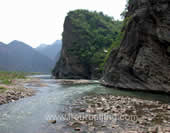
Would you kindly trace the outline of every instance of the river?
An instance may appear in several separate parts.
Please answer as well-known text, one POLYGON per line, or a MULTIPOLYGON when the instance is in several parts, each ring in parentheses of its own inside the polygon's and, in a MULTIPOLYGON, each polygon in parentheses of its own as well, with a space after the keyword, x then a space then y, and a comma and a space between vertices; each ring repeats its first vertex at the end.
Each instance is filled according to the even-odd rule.
POLYGON ((49 86, 40 87, 33 84, 27 84, 24 86, 30 87, 36 90, 37 90, 37 92, 35 96, 30 97, 22 99, 19 100, 8 104, 2 105, 0 107, 0 133, 56 133, 56 129, 58 128, 62 128, 63 126, 63 132, 65 131, 69 132, 69 129, 64 128, 64 122, 60 122, 56 124, 52 124, 47 121, 47 117, 50 115, 56 115, 64 111, 65 107, 69 106, 70 105, 70 101, 75 100, 79 97, 86 95, 101 94, 108 94, 129 96, 133 96, 146 99, 153 100, 158 100, 163 102, 170 103, 170 97, 167 95, 147 93, 143 92, 125 91, 113 89, 106 88, 98 84, 82 85, 63 85, 56 83, 56 79, 50 79, 50 75, 34 75, 36 76, 31 76, 33 77, 40 78, 41 82, 46 84, 49 86))

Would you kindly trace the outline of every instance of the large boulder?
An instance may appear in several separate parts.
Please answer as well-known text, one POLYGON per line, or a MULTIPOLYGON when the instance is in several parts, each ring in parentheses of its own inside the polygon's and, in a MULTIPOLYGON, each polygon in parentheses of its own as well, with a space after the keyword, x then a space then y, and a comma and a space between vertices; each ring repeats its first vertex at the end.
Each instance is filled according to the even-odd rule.
POLYGON ((101 80, 102 84, 107 86, 120 88, 125 89, 141 90, 152 91, 160 91, 170 93, 170 5, 169 0, 130 0, 129 3, 128 11, 126 15, 125 22, 125 30, 124 39, 123 39, 119 49, 115 50, 115 49, 111 52, 110 56, 105 66, 104 76, 101 80))

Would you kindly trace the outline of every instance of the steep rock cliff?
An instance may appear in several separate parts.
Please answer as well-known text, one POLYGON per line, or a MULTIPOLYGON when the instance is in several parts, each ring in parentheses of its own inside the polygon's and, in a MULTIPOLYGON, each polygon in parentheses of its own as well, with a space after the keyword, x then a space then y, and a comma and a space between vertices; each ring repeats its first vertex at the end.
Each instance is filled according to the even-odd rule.
POLYGON ((107 86, 120 88, 125 89, 143 90, 152 91, 161 91, 170 93, 170 4, 169 0, 130 0, 129 3, 128 11, 126 15, 125 22, 126 22, 124 39, 122 41, 119 49, 114 49, 111 53, 109 58, 105 66, 104 76, 101 80, 102 84, 107 86))
POLYGON ((113 21, 111 17, 105 16, 104 14, 95 12, 90 12, 86 10, 77 10, 69 12, 65 20, 64 26, 63 39, 63 44, 60 58, 56 65, 56 66, 53 71, 53 75, 57 78, 80 79, 96 79, 101 77, 102 73, 102 66, 104 62, 104 59, 107 53, 107 49, 111 46, 116 39, 116 38, 119 34, 121 27, 121 22, 117 21, 113 21))

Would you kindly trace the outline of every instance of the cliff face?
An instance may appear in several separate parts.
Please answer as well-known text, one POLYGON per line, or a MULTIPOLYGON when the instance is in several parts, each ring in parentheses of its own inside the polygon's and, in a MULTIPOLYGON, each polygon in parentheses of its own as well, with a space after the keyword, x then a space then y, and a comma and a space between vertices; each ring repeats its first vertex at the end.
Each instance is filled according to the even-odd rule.
POLYGON ((66 17, 64 25, 63 40, 63 44, 61 53, 60 58, 56 65, 52 74, 58 78, 74 79, 83 78, 89 78, 89 76, 88 67, 86 70, 86 67, 80 62, 79 57, 72 55, 70 55, 70 53, 68 51, 73 48, 73 43, 75 39, 76 41, 77 36, 79 36, 79 34, 75 32, 73 32, 75 27, 74 26, 72 23, 70 18, 68 17, 66 17))
POLYGON ((109 58, 105 66, 104 76, 101 81, 103 85, 125 89, 144 90, 151 91, 162 91, 170 93, 170 50, 169 52, 170 46, 170 5, 169 0, 130 0, 128 10, 125 21, 126 21, 125 34, 119 49, 114 49, 111 53, 109 58))
MULTIPOLYGON (((69 12, 65 20, 64 27, 63 38, 62 42, 63 44, 60 58, 55 67, 53 71, 53 75, 57 78, 78 79, 96 79, 101 77, 102 75, 102 71, 100 67, 101 67, 105 57, 107 53, 106 52, 108 48, 112 45, 112 43, 118 35, 120 31, 121 28, 116 29, 114 26, 115 25, 110 17, 104 16, 102 13, 90 12, 86 10, 74 10, 76 11, 69 12)), ((121 22, 117 22, 117 25, 121 25, 121 22)))

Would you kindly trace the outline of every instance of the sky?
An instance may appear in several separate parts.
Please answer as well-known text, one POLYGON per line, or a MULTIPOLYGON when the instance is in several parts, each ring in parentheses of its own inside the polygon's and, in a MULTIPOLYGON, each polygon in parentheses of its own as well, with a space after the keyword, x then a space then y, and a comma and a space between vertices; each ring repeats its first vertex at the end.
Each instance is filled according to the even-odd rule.
POLYGON ((61 39, 62 37, 61 35, 63 31, 63 26, 64 20, 68 12, 73 10, 80 9, 87 9, 91 11, 98 11, 98 12, 102 11, 103 13, 113 17, 117 20, 117 19, 121 19, 120 15, 123 10, 124 10, 126 2, 126 0, 0 0, 0 42, 8 43, 12 41, 13 40, 19 40, 24 42, 32 46, 32 47, 36 47, 41 44, 50 44, 57 40, 61 39))

